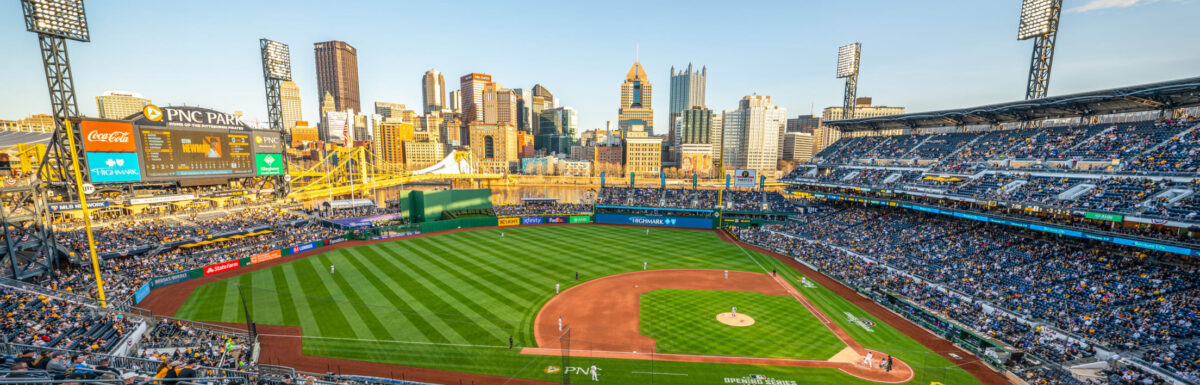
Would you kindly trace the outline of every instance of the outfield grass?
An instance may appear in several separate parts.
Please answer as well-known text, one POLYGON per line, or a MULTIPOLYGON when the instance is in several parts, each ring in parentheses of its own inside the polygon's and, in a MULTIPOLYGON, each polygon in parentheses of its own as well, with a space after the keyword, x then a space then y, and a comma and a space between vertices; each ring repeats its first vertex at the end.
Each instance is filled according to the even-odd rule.
MULTIPOLYGON (((557 379, 542 372, 546 365, 562 363, 559 357, 521 355, 507 349, 508 336, 514 336, 519 346, 534 346, 532 322, 541 306, 554 295, 555 282, 565 289, 576 284, 574 273, 578 272, 582 281, 641 269, 644 260, 651 269, 683 268, 736 270, 762 272, 776 269, 866 347, 891 352, 917 369, 918 376, 912 383, 976 384, 975 379, 892 328, 880 324, 871 333, 845 321, 844 312, 871 319, 865 312, 823 288, 802 288, 795 280, 799 274, 771 258, 723 242, 712 232, 654 228, 647 236, 643 228, 604 226, 548 226, 469 231, 340 249, 200 286, 175 315, 186 319, 221 322, 244 322, 239 295, 244 296, 255 323, 302 326, 304 334, 303 352, 307 355, 360 360, 543 380, 557 379), (329 274, 330 265, 336 265, 336 274, 329 274)), ((761 367, 743 365, 658 362, 572 357, 572 366, 596 365, 604 369, 601 382, 622 383, 654 383, 668 384, 721 383, 723 378, 757 374, 812 382, 866 383, 839 371, 829 369, 761 367)), ((799 324, 791 331, 780 322, 771 338, 778 342, 821 347, 812 341, 831 340, 829 357, 844 346, 826 329, 820 337, 799 324)), ((754 310, 769 317, 810 317, 793 299, 787 311, 754 310)), ((656 325, 651 328, 677 328, 673 331, 647 329, 651 333, 695 336, 705 330, 656 325)), ((722 350, 736 352, 738 348, 722 344, 711 354, 722 354, 722 350)), ((668 345, 683 349, 699 349, 688 345, 678 345, 667 335, 668 345)), ((821 349, 812 348, 810 354, 825 354, 821 349)), ((780 354, 802 354, 798 350, 780 354)))
POLYGON ((655 338, 657 351, 665 353, 693 354, 825 360, 847 347, 795 299, 791 297, 772 296, 754 292, 705 290, 661 289, 642 294, 640 304, 640 334, 655 338), (716 319, 716 314, 730 312, 732 306, 737 306, 739 314, 751 316, 756 322, 752 325, 739 327, 723 324, 716 319))

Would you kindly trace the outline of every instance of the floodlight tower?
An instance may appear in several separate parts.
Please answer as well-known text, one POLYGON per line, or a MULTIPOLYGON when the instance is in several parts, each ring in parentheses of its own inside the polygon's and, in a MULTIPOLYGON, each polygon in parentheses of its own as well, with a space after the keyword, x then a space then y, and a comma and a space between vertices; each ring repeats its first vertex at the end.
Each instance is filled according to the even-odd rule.
POLYGON ((26 186, 7 187, 0 190, 0 196, 11 208, 8 213, 0 213, 5 241, 0 246, 5 247, 0 257, 8 260, 12 278, 21 279, 42 273, 53 274, 59 253, 55 244, 47 194, 53 193, 63 196, 67 202, 74 201, 85 186, 80 186, 73 173, 79 164, 72 159, 84 158, 80 149, 71 144, 81 140, 78 133, 67 129, 66 120, 79 115, 66 41, 90 42, 83 0, 20 0, 27 31, 37 34, 47 82, 55 128, 37 172, 38 180, 26 186), (10 232, 10 229, 23 229, 22 234, 10 232))
MULTIPOLYGON (((288 45, 275 41, 263 38, 260 41, 260 48, 270 128, 280 133, 281 142, 285 148, 291 143, 290 132, 286 131, 282 119, 281 82, 292 80, 290 61, 290 50, 288 45)), ((282 197, 288 193, 290 177, 287 172, 288 168, 286 150, 284 150, 283 162, 284 175, 273 178, 276 194, 282 197)))
POLYGON ((1062 6, 1062 0, 1023 0, 1018 35, 1018 40, 1034 39, 1034 45, 1031 60, 1025 100, 1044 98, 1047 94, 1055 46, 1062 6))
POLYGON ((861 43, 858 42, 839 47, 838 54, 837 69, 836 78, 845 78, 845 84, 844 99, 842 113, 842 119, 848 119, 852 118, 856 103, 857 78, 859 73, 859 63, 861 48, 861 43))
POLYGON ((64 127, 64 120, 79 115, 69 58, 66 44, 67 40, 90 42, 83 0, 21 0, 27 30, 38 34, 40 48, 50 96, 52 112, 56 127, 39 172, 43 182, 61 182, 69 185, 73 180, 70 173, 69 155, 71 151, 64 127))
POLYGON ((281 81, 291 81, 290 53, 288 45, 263 38, 260 42, 260 47, 265 85, 270 128, 285 134, 282 119, 281 92, 281 81))

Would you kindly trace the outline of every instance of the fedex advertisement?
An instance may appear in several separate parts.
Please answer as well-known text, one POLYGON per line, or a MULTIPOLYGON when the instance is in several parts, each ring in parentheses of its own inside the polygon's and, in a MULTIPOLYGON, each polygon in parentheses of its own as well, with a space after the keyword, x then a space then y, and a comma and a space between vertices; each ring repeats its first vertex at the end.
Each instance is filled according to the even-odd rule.
POLYGON ((546 223, 557 224, 568 223, 568 217, 564 216, 549 216, 544 218, 546 223))
POLYGON ((627 224, 645 226, 677 227, 696 228, 713 228, 713 221, 709 218, 677 217, 648 216, 638 215, 616 214, 610 214, 598 213, 595 218, 597 223, 627 224))

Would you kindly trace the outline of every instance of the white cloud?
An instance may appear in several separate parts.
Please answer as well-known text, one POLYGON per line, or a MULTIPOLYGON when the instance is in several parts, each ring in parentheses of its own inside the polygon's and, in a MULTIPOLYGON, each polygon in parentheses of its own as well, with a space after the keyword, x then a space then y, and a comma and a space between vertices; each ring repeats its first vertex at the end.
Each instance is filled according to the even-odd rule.
POLYGON ((1142 5, 1156 2, 1157 0, 1089 0, 1083 5, 1076 7, 1067 9, 1066 12, 1073 13, 1085 12, 1110 8, 1125 8, 1137 5, 1142 5))

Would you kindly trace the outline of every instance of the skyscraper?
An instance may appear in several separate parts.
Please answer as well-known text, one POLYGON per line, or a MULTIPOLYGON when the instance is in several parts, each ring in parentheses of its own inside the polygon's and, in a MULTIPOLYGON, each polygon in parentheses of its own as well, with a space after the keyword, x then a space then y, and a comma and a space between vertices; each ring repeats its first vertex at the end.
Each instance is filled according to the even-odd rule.
POLYGON ((150 100, 136 93, 121 91, 107 91, 102 95, 96 97, 99 117, 102 119, 124 119, 130 116, 141 112, 145 106, 151 104, 150 100))
POLYGON ((652 85, 647 81, 647 76, 640 62, 635 62, 626 75, 625 81, 621 86, 621 94, 618 118, 618 127, 623 136, 632 129, 640 128, 648 133, 653 132, 652 85))
POLYGON ((423 75, 422 83, 424 114, 428 114, 432 112, 439 112, 446 106, 445 95, 445 83, 443 75, 439 71, 431 69, 423 75))
POLYGON ((534 116, 531 109, 532 99, 532 91, 528 89, 516 88, 511 90, 515 95, 517 99, 516 103, 517 119, 516 125, 518 130, 527 133, 532 133, 533 122, 534 116))
POLYGON ((512 90, 504 89, 499 83, 490 83, 484 87, 483 98, 483 122, 490 124, 501 123, 507 123, 516 126, 518 118, 517 113, 517 96, 512 90))
POLYGON ((735 110, 726 110, 723 115, 723 126, 724 136, 723 141, 725 166, 726 170, 738 168, 755 169, 761 171, 776 171, 779 157, 781 133, 786 127, 786 109, 773 105, 769 96, 757 95, 748 95, 739 102, 739 108, 735 110))
POLYGON ((361 112, 356 48, 342 41, 328 41, 314 44, 318 87, 318 96, 322 96, 328 93, 333 95, 334 105, 333 111, 343 111, 351 109, 361 112))
POLYGON ((295 122, 304 120, 302 112, 302 104, 299 88, 292 80, 282 81, 280 85, 283 126, 285 131, 289 132, 298 124, 295 122))
POLYGON ((447 102, 447 110, 452 113, 457 114, 461 114, 462 112, 461 108, 462 104, 461 99, 461 90, 456 90, 449 92, 447 102))
POLYGON ((539 84, 535 84, 532 92, 534 97, 541 97, 545 104, 544 104, 542 109, 547 109, 559 107, 555 104, 555 100, 553 95, 548 89, 543 86, 539 84))
MULTIPOLYGON (((670 122, 674 122, 675 118, 680 116, 682 112, 696 106, 705 107, 706 67, 694 72, 693 66, 690 62, 685 70, 677 72, 673 66, 671 67, 670 100, 669 104, 670 122)), ((669 137, 673 142, 676 135, 673 124, 669 137)))
POLYGON ((575 134, 577 130, 577 113, 572 107, 561 107, 543 110, 538 116, 540 131, 535 137, 534 150, 543 150, 547 154, 553 153, 570 154, 571 148, 575 143, 575 134))
POLYGON ((483 109, 482 107, 484 90, 487 85, 492 82, 492 78, 489 74, 475 73, 471 73, 460 77, 461 105, 464 124, 483 120, 483 109))
MULTIPOLYGON (((402 112, 407 109, 406 105, 402 104, 386 102, 380 102, 378 101, 374 103, 374 110, 375 114, 381 115, 384 121, 401 118, 402 112)), ((412 121, 406 121, 406 123, 415 123, 412 121)))

